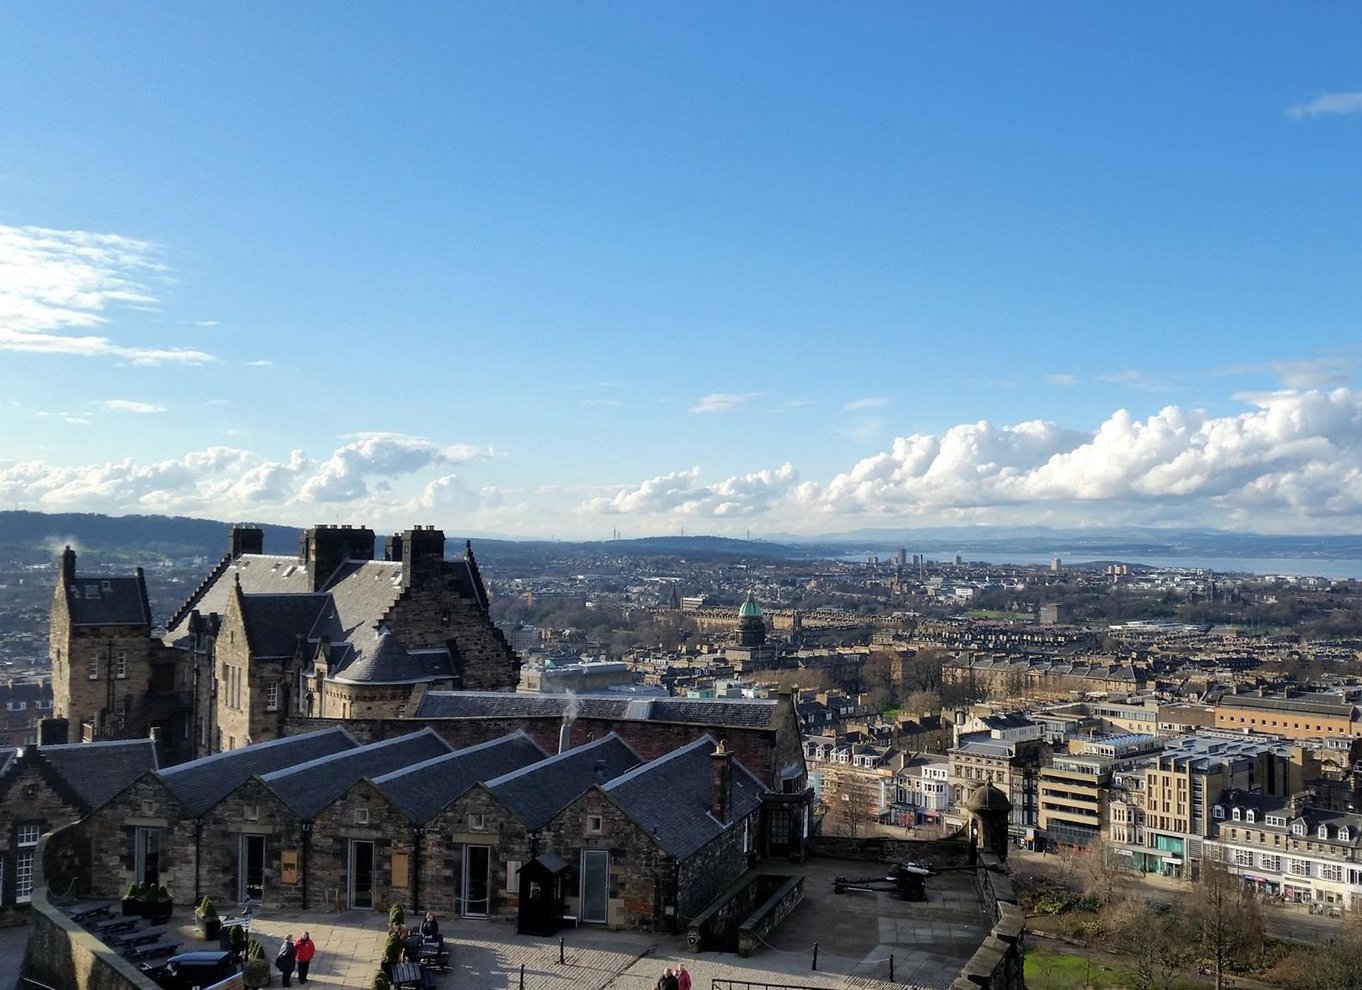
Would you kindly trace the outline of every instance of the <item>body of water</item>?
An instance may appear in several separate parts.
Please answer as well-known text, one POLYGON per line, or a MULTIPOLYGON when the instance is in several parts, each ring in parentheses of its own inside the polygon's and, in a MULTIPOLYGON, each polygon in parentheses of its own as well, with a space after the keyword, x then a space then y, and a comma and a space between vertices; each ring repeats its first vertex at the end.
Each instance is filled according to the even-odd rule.
POLYGON ((965 560, 978 559, 994 564, 1048 565, 1054 557, 1059 557, 1065 567, 1094 560, 1113 561, 1159 568, 1186 568, 1207 569, 1222 573, 1240 573, 1341 579, 1362 577, 1362 559, 1300 558, 1207 557, 1199 556, 1155 556, 1116 554, 1095 556, 1089 552, 1069 555, 1061 551, 1046 555, 1022 553, 990 552, 986 557, 976 558, 967 551, 961 551, 965 560))

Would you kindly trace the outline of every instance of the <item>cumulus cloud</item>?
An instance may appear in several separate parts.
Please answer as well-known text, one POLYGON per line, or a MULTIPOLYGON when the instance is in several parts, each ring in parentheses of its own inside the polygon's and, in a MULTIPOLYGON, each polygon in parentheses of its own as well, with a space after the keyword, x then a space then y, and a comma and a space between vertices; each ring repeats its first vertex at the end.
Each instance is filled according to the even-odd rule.
POLYGON ((1295 119, 1333 114, 1340 115, 1362 113, 1362 90, 1342 92, 1324 93, 1309 102, 1289 107, 1285 112, 1288 117, 1295 119))
POLYGON ((98 403, 102 408, 112 411, 127 412, 139 414, 146 414, 161 413, 166 411, 165 407, 143 402, 128 400, 119 400, 106 400, 98 403))
POLYGON ((708 414, 726 413, 734 411, 742 407, 756 397, 756 393, 743 395, 728 393, 714 393, 702 397, 688 410, 693 413, 708 414))
POLYGON ((874 397, 866 397, 849 401, 843 407, 844 411, 853 412, 875 409, 886 407, 889 403, 889 399, 874 397))
POLYGON ((821 488, 805 487, 799 494, 809 507, 826 513, 918 516, 968 511, 980 518, 999 508, 1018 510, 1036 520, 1039 513, 1102 506, 1107 523, 1134 521, 1133 511, 1146 523, 1162 513, 1165 521, 1268 529, 1297 528, 1306 520, 1330 521, 1362 509, 1362 491, 1354 484, 1362 471, 1362 394, 1341 389, 1330 392, 1286 391, 1258 397, 1254 409, 1236 416, 1212 417, 1201 411, 1170 406, 1141 421, 1122 409, 1109 417, 1094 434, 1080 434, 1040 421, 1008 426, 979 423, 954 427, 940 437, 917 435, 895 439, 889 450, 863 460, 821 488))
POLYGON ((722 518, 755 515, 766 511, 789 492, 798 481, 798 473, 792 464, 787 463, 774 470, 765 470, 741 476, 735 476, 711 485, 701 483, 701 470, 697 467, 652 478, 633 488, 620 489, 614 496, 594 498, 581 503, 578 511, 591 514, 637 514, 641 515, 676 514, 722 518))
POLYGON ((137 365, 202 364, 215 360, 209 353, 185 348, 162 348, 124 345, 90 332, 108 323, 107 310, 113 306, 151 308, 159 302, 146 283, 166 271, 153 244, 113 234, 0 225, 0 350, 94 357, 111 357, 137 365))
POLYGON ((434 465, 456 465, 472 459, 484 452, 471 445, 439 445, 423 438, 391 433, 371 433, 362 435, 347 445, 336 450, 303 485, 300 494, 303 499, 311 501, 343 501, 356 499, 369 494, 368 483, 370 478, 409 474, 434 465))

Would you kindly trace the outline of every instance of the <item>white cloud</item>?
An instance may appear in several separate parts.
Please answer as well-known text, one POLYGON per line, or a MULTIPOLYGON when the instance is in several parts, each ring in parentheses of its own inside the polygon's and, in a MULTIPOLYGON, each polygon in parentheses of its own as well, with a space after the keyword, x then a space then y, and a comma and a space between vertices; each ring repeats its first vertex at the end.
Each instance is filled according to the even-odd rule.
POLYGON ((1296 119, 1331 114, 1343 115, 1357 113, 1362 113, 1362 91, 1350 91, 1346 92, 1325 93, 1306 103, 1289 107, 1285 112, 1287 116, 1296 119))
POLYGON ((884 398, 872 397, 867 397, 849 401, 843 407, 844 411, 851 412, 882 408, 889 405, 889 400, 884 398))
POLYGON ((1217 370, 1215 374, 1221 376, 1233 376, 1266 372, 1276 375, 1285 389, 1305 389, 1333 387, 1347 384, 1352 379, 1352 371, 1358 363, 1355 359, 1340 357, 1321 357, 1317 358, 1250 364, 1231 365, 1217 370))
POLYGON ((589 499, 579 506, 578 512, 593 514, 630 514, 645 515, 679 514, 691 516, 728 517, 757 515, 768 510, 798 482, 798 471, 789 463, 775 470, 766 470, 730 478, 712 485, 700 483, 701 470, 697 467, 652 478, 631 489, 621 489, 614 496, 589 499))
POLYGON ((1057 385, 1071 385, 1078 384, 1080 380, 1078 376, 1072 374, 1058 373, 1045 374, 1044 379, 1047 383, 1057 385))
POLYGON ((1141 370, 1130 369, 1119 372, 1098 376, 1099 380, 1107 383, 1127 385, 1145 391, 1172 391, 1172 385, 1153 378, 1141 370))
POLYGON ((273 367, 276 362, 266 359, 259 359, 248 362, 248 366, 253 367, 273 367))
POLYGON ((96 403, 107 410, 143 414, 150 414, 167 412, 165 407, 143 402, 128 400, 108 400, 96 403))
POLYGON ((756 397, 756 393, 742 395, 727 393, 714 393, 702 397, 688 410, 693 413, 708 414, 726 413, 734 411, 742 407, 756 397))
POLYGON ((145 283, 165 271, 153 244, 113 234, 0 225, 0 350, 93 357, 109 357, 140 365, 209 363, 215 359, 205 352, 184 348, 164 348, 123 345, 89 332, 108 323, 107 310, 114 306, 150 308, 159 302, 145 283))
POLYGON ((300 494, 305 501, 348 501, 369 494, 367 478, 409 474, 434 465, 454 465, 466 462, 483 453, 481 449, 468 445, 439 445, 425 439, 392 433, 362 434, 352 442, 336 450, 302 486, 300 494))
POLYGON ((1255 410, 1216 419, 1200 411, 1170 406, 1142 421, 1118 410, 1093 434, 1078 434, 1041 421, 1001 427, 984 422, 954 427, 941 437, 918 435, 896 439, 889 450, 865 459, 821 488, 800 489, 808 508, 831 514, 864 514, 1005 521, 998 510, 1008 510, 1007 521, 1038 520, 1041 513, 1097 515, 1108 523, 1157 521, 1283 531, 1323 524, 1325 528, 1362 508, 1362 493, 1355 481, 1362 473, 1362 394, 1342 389, 1331 392, 1286 391, 1259 397, 1255 410))

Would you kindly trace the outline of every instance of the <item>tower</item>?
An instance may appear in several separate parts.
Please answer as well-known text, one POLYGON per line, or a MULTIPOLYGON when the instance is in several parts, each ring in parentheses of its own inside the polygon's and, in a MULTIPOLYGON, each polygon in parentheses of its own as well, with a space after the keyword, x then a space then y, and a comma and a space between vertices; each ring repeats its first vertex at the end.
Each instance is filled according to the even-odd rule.
POLYGON ((749 591, 749 596, 739 609, 738 634, 738 645, 742 647, 759 647, 765 644, 766 638, 766 631, 761 609, 755 599, 753 591, 749 591))

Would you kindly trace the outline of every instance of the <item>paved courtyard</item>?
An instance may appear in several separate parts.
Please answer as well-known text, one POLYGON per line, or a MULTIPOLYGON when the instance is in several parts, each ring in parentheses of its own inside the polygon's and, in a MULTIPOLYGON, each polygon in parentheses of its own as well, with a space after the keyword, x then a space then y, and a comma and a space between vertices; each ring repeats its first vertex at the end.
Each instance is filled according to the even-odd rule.
MULTIPOLYGON (((832 894, 833 876, 870 877, 884 873, 881 865, 822 860, 796 865, 766 864, 766 872, 805 873, 805 899, 750 959, 726 953, 690 953, 683 936, 660 936, 571 927, 550 938, 518 935, 512 921, 441 919, 441 929, 454 952, 449 972, 438 976, 439 990, 514 990, 522 985, 530 990, 651 990, 666 966, 685 963, 698 990, 708 990, 712 979, 825 987, 889 988, 889 958, 893 956, 895 986, 947 987, 988 930, 969 872, 947 873, 929 880, 927 902, 903 902, 885 892, 832 894), (817 971, 812 969, 814 942, 819 946, 817 971)), ((318 947, 308 986, 367 990, 377 968, 386 929, 386 916, 376 912, 273 912, 267 907, 258 911, 252 932, 271 956, 284 936, 308 931, 318 947)), ((204 946, 187 913, 177 918, 187 950, 204 946)))

